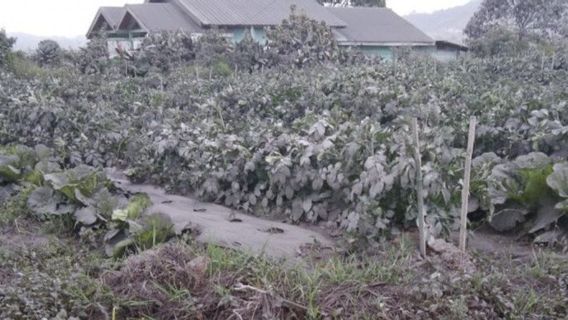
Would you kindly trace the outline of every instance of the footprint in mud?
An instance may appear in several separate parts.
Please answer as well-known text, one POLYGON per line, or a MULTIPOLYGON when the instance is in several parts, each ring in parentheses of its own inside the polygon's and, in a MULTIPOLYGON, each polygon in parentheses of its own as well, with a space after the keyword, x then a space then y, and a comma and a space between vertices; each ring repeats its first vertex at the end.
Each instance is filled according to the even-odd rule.
POLYGON ((281 234, 285 232, 283 229, 275 227, 271 227, 269 228, 264 230, 260 230, 259 228, 259 231, 268 233, 273 234, 281 234))

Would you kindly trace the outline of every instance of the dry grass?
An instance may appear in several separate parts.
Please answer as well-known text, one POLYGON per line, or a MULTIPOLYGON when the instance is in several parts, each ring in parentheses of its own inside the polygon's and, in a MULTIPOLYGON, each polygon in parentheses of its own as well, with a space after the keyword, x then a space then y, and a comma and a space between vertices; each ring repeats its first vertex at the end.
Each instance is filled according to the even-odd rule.
POLYGON ((25 248, 14 251, 9 241, 0 242, 0 304, 10 306, 0 310, 0 318, 34 318, 21 298, 32 297, 36 302, 33 311, 54 317, 63 309, 69 316, 86 317, 90 319, 112 319, 113 309, 117 319, 363 319, 565 319, 568 314, 568 260, 544 250, 528 257, 473 255, 472 260, 476 267, 474 274, 462 274, 432 252, 429 261, 420 260, 414 244, 405 239, 387 245, 375 253, 340 255, 327 255, 325 259, 305 259, 307 264, 294 267, 275 261, 213 246, 204 246, 178 240, 116 262, 102 258, 99 254, 83 250, 76 240, 53 240, 48 245, 22 240, 25 248), (65 284, 56 289, 57 297, 52 295, 56 283, 65 284))

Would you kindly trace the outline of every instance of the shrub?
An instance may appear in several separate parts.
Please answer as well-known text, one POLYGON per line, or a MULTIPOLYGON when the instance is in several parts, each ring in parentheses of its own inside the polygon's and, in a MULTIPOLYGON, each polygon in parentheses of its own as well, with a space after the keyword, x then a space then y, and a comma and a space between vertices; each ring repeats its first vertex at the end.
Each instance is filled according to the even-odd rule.
POLYGON ((0 30, 0 67, 2 67, 6 65, 8 60, 8 57, 12 49, 12 48, 16 41, 16 39, 11 37, 8 37, 4 29, 0 30))
POLYGON ((56 41, 50 40, 42 40, 38 45, 38 47, 35 53, 35 59, 39 65, 44 67, 47 66, 55 66, 60 65, 63 54, 61 49, 59 45, 56 41))

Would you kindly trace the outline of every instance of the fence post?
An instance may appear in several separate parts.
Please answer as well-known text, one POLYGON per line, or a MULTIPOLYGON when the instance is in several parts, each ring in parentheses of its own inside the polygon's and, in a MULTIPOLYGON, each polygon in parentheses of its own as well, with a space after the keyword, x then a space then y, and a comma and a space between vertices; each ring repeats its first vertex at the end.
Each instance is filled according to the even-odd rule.
POLYGON ((465 164, 465 168, 462 192, 461 220, 460 231, 460 236, 459 247, 462 252, 465 252, 466 248, 467 232, 467 220, 470 188, 471 168, 472 158, 474 146, 476 126, 476 120, 475 116, 470 118, 467 151, 465 164))
POLYGON ((412 118, 412 130, 414 141, 414 154, 416 170, 416 181, 417 203, 418 215, 419 237, 419 242, 420 252, 423 257, 426 257, 426 244, 425 221, 424 202, 423 179, 421 168, 422 167, 420 147, 420 143, 418 129, 418 123, 417 118, 412 118))

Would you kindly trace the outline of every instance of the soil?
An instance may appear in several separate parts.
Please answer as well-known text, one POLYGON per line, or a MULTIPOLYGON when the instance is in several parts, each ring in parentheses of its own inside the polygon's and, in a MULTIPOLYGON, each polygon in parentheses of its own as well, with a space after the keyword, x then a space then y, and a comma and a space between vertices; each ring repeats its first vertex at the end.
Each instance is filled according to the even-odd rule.
MULTIPOLYGON (((511 233, 510 234, 498 233, 489 226, 485 225, 469 232, 467 240, 467 246, 469 251, 496 256, 506 256, 514 259, 518 259, 530 257, 534 256, 534 248, 531 242, 527 239, 521 237, 517 234, 511 233)), ((459 241, 459 232, 451 233, 451 241, 457 244, 459 241)))
POLYGON ((176 231, 180 232, 188 228, 195 234, 197 242, 209 243, 246 252, 255 255, 265 255, 272 258, 290 260, 298 260, 303 248, 317 243, 318 247, 333 248, 335 244, 324 233, 317 230, 256 217, 238 212, 232 209, 211 203, 204 203, 191 197, 167 194, 165 190, 151 185, 133 184, 118 170, 108 170, 107 175, 114 183, 127 192, 136 193, 146 193, 150 198, 153 204, 148 211, 152 213, 158 212, 169 216, 175 224, 176 231))

